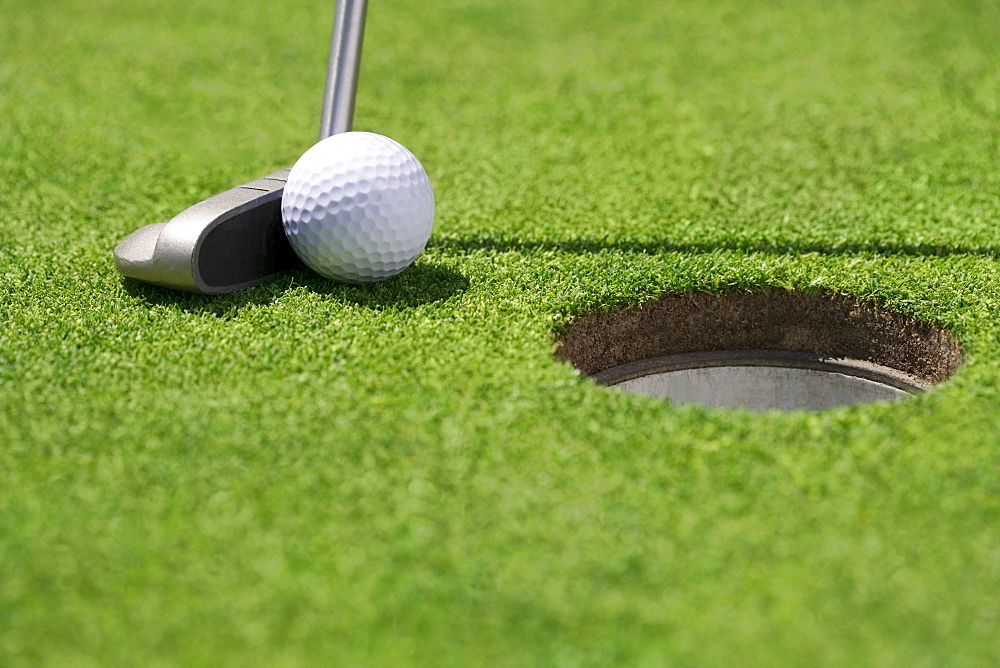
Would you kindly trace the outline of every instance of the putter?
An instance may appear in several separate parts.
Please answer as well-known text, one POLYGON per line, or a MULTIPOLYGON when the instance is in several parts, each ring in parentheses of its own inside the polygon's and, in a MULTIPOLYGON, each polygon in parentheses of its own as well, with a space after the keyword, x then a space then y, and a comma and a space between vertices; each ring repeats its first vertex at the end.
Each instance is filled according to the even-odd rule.
MULTIPOLYGON (((250 288, 284 271, 305 268, 292 249, 283 231, 280 211, 281 197, 291 168, 285 168, 197 203, 168 221, 145 225, 119 242, 114 251, 117 268, 125 277, 169 288, 203 294, 221 294, 250 288)), ((351 130, 364 31, 367 0, 337 0, 320 127, 320 139, 351 130)))

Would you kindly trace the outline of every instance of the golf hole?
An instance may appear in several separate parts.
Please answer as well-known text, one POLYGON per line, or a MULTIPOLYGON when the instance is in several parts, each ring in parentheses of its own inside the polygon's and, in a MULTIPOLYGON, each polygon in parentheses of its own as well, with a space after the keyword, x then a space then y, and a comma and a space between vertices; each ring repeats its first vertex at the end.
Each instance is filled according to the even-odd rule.
POLYGON ((753 410, 821 410, 835 406, 901 399, 921 392, 951 376, 962 361, 961 347, 953 335, 939 328, 869 302, 838 296, 771 290, 766 292, 720 295, 697 293, 670 295, 619 312, 591 314, 571 324, 559 339, 557 355, 600 383, 623 391, 712 407, 742 407, 753 410))

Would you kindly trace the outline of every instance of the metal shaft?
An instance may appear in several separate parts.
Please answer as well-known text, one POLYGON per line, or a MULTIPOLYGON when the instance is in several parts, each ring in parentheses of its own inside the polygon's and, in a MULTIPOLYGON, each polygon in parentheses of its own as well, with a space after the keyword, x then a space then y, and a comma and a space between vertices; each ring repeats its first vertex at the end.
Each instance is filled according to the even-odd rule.
POLYGON ((367 0, 338 0, 336 7, 335 17, 321 119, 320 136, 321 140, 334 134, 350 131, 352 127, 358 76, 360 66, 367 0))

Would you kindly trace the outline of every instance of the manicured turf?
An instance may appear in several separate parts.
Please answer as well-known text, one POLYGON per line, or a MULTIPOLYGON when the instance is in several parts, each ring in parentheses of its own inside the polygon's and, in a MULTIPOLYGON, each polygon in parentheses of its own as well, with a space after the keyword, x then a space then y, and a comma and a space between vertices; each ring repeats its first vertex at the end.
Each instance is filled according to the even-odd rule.
POLYGON ((1000 650, 1000 12, 994 2, 706 2, 642 1, 371 3, 356 127, 393 136, 421 157, 435 185, 439 213, 432 242, 414 268, 386 284, 355 289, 299 272, 243 293, 209 299, 126 282, 115 272, 113 244, 141 224, 164 220, 200 199, 294 162, 316 134, 333 3, 194 0, 184 2, 0 1, 0 664, 120 664, 503 663, 997 664, 1000 650), (914 400, 804 414, 754 414, 680 406, 603 390, 552 359, 553 334, 576 316, 680 291, 747 291, 769 286, 867 298, 950 329, 963 341, 967 363, 944 387, 914 400))

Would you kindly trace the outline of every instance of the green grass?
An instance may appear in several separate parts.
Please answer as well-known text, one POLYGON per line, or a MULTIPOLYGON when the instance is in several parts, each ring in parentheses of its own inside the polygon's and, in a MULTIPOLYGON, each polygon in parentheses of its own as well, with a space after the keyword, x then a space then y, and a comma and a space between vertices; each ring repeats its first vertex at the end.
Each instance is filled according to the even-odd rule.
POLYGON ((114 243, 141 224, 163 220, 202 198, 294 162, 316 135, 333 4, 191 0, 185 3, 0 0, 0 662, 5 665, 178 664, 755 664, 996 665, 1000 656, 1000 12, 994 2, 774 2, 453 0, 439 3, 371 3, 356 127, 393 136, 420 156, 435 186, 439 214, 431 244, 413 269, 384 284, 356 289, 297 272, 247 292, 209 299, 123 281, 111 261, 114 243), (832 292, 874 300, 952 330, 965 346, 967 364, 941 389, 906 402, 789 415, 715 411, 604 391, 552 359, 553 333, 581 314, 685 290, 740 291, 767 287, 832 292))

